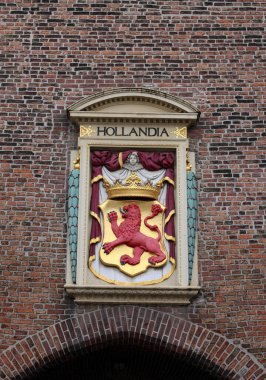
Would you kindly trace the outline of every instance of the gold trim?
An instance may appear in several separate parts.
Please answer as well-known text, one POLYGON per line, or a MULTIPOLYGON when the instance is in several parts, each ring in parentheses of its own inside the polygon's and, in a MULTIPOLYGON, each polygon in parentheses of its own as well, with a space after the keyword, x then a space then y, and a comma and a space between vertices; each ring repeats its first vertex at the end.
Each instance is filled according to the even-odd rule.
POLYGON ((174 238, 173 236, 166 234, 168 233, 164 233, 164 235, 167 240, 171 240, 175 242, 176 242, 175 236, 174 238))
POLYGON ((108 199, 112 199, 130 197, 141 197, 151 199, 157 199, 161 190, 162 185, 162 181, 157 182, 154 186, 149 180, 147 183, 143 183, 135 171, 132 171, 130 175, 126 179, 124 184, 121 184, 118 179, 111 185, 104 177, 103 182, 104 186, 108 195, 108 199))
POLYGON ((89 267, 89 263, 93 261, 94 259, 95 261, 95 255, 94 255, 90 257, 89 256, 88 265, 89 267))
POLYGON ((174 134, 176 138, 180 138, 179 137, 186 139, 187 137, 187 127, 176 127, 176 129, 170 133, 173 134, 174 134))
POLYGON ((90 240, 90 244, 95 244, 101 241, 101 238, 99 237, 95 237, 97 238, 94 238, 90 240))
POLYGON ((73 165, 74 169, 80 170, 80 148, 78 148, 78 150, 77 157, 75 161, 73 161, 73 165))
POLYGON ((93 134, 97 131, 90 126, 86 127, 84 126, 80 126, 80 136, 81 138, 85 137, 89 137, 93 134))
POLYGON ((175 214, 175 210, 176 209, 172 210, 171 211, 165 220, 164 224, 166 225, 174 214, 175 214))
POLYGON ((175 182, 169 177, 167 176, 163 178, 162 181, 162 182, 166 182, 164 181, 168 182, 175 187, 175 182))
MULTIPOLYGON (((161 181, 162 182, 167 182, 174 186, 175 188, 175 182, 169 177, 168 176, 164 177, 161 181)), ((103 179, 103 176, 101 175, 99 175, 97 176, 92 179, 91 180, 91 184, 92 184, 99 181, 99 180, 103 179)), ((120 160, 119 163, 121 166, 120 160)), ((121 154, 120 152, 119 155, 121 154)), ((123 166, 123 163, 122 164, 123 166)))
POLYGON ((175 259, 170 257, 169 259, 170 261, 174 266, 175 268, 176 266, 176 260, 175 259))
POLYGON ((91 184, 92 184, 99 181, 99 180, 103 179, 103 176, 101 175, 99 175, 97 176, 92 179, 91 180, 91 184))
POLYGON ((186 168, 187 172, 190 172, 192 170, 192 166, 189 158, 189 152, 187 148, 186 153, 186 168))
POLYGON ((95 213, 96 212, 91 211, 90 210, 90 215, 94 217, 98 222, 100 225, 101 223, 99 216, 95 213))
POLYGON ((122 154, 124 152, 120 152, 118 156, 118 161, 121 169, 123 167, 123 163, 122 154))
POLYGON ((121 285, 134 287, 137 286, 147 285, 151 285, 163 282, 165 280, 170 277, 173 273, 175 269, 175 260, 170 258, 170 261, 173 266, 172 267, 169 273, 168 273, 160 278, 160 279, 142 282, 137 283, 127 282, 122 282, 114 280, 112 280, 98 273, 95 269, 91 267, 90 263, 94 260, 95 256, 92 256, 89 260, 88 264, 89 268, 94 275, 100 279, 110 284, 121 285))

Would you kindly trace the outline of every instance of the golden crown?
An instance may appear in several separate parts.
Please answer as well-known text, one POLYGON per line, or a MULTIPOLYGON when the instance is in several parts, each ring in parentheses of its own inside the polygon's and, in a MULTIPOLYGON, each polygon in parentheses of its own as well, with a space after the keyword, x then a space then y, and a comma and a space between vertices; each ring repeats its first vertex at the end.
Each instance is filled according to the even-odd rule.
POLYGON ((103 179, 104 185, 106 189, 109 199, 122 198, 145 198, 152 199, 156 200, 158 197, 162 187, 162 181, 159 181, 156 185, 152 185, 152 184, 149 180, 144 184, 134 170, 129 176, 123 184, 120 180, 116 180, 112 186, 106 179, 103 179))

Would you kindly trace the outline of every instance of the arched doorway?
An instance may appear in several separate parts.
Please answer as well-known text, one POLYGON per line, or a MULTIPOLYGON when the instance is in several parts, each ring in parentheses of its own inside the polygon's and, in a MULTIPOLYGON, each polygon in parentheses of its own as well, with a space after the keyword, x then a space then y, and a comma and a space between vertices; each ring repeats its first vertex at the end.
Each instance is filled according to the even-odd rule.
POLYGON ((174 380, 178 379, 183 380, 198 380, 202 379, 207 380, 217 379, 218 377, 207 372, 195 366, 192 359, 188 362, 179 355, 171 353, 160 353, 156 346, 146 347, 125 344, 121 345, 116 344, 96 351, 69 358, 66 362, 55 365, 51 369, 42 370, 38 375, 27 378, 27 380, 71 380, 75 379, 84 380, 147 380, 162 380, 160 379, 174 380))
POLYGON ((111 374, 109 379, 115 379, 116 371, 120 372, 119 379, 140 379, 150 380, 147 374, 152 373, 152 380, 161 378, 174 379, 226 379, 261 380, 265 378, 265 370, 255 357, 242 347, 233 343, 222 335, 168 313, 149 308, 136 306, 117 306, 98 309, 58 322, 46 329, 25 338, 2 353, 0 357, 0 379, 9 380, 29 380, 54 379, 59 380, 63 374, 65 380, 72 370, 77 374, 72 379, 87 379, 81 375, 91 370, 89 379, 108 379, 107 374, 111 374), (163 374, 169 371, 167 377, 163 374), (82 373, 77 376, 78 370, 82 373))

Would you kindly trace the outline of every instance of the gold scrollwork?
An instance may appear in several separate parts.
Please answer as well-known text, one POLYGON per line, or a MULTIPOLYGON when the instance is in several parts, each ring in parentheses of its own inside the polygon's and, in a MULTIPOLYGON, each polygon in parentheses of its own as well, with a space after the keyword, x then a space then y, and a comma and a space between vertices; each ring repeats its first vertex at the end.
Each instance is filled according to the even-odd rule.
POLYGON ((187 148, 186 155, 186 168, 187 172, 190 172, 192 169, 192 165, 191 165, 189 157, 189 152, 187 148))
POLYGON ((75 161, 73 161, 74 169, 75 169, 79 170, 80 168, 80 149, 79 147, 77 157, 75 161))
POLYGON ((174 134, 176 138, 185 138, 183 139, 187 138, 187 128, 185 127, 176 127, 174 131, 171 132, 171 134, 174 134))
POLYGON ((96 133, 95 129, 94 129, 90 126, 86 127, 82 126, 80 126, 80 136, 81 138, 86 137, 90 137, 92 134, 96 133))

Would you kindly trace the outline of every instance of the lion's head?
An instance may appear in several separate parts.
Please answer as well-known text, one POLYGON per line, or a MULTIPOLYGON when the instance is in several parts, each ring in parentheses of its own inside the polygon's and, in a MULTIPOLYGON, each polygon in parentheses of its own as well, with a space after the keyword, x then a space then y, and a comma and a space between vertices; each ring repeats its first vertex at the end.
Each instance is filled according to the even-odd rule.
POLYGON ((123 208, 120 208, 120 211, 124 220, 125 221, 120 224, 119 230, 120 228, 120 233, 125 234, 128 236, 140 230, 141 220, 141 211, 138 205, 133 203, 123 206, 123 208))
POLYGON ((141 212, 139 206, 136 204, 128 204, 130 205, 126 205, 121 209, 120 210, 122 214, 122 216, 125 220, 127 218, 139 220, 141 219, 141 212))

